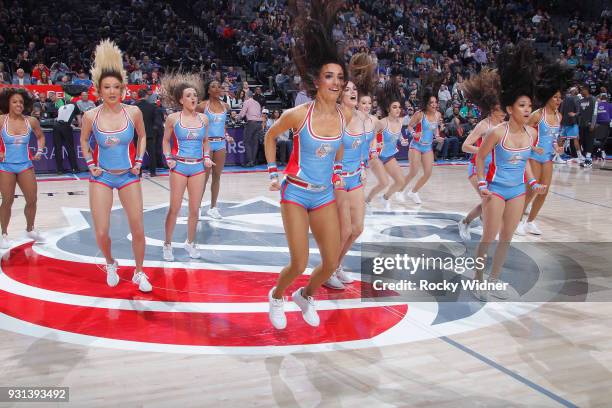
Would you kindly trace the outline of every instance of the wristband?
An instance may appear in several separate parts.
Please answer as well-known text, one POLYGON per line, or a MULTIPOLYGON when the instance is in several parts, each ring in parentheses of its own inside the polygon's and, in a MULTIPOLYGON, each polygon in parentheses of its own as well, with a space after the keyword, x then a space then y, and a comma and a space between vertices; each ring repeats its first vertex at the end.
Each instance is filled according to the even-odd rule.
POLYGON ((171 160, 173 160, 173 157, 171 153, 164 153, 164 158, 165 156, 166 161, 171 160))
POLYGON ((534 178, 532 178, 528 180, 528 184, 531 188, 535 188, 534 187, 537 183, 536 179, 534 178))
POLYGON ((96 166, 94 161, 92 157, 86 157, 86 163, 88 168, 91 169, 95 168, 96 166))
POLYGON ((209 160, 211 159, 209 151, 205 151, 203 155, 203 159, 206 160, 208 159, 209 160))
POLYGON ((332 182, 335 188, 336 188, 336 185, 342 181, 341 175, 334 173, 332 177, 332 182))
POLYGON ((375 148, 370 148, 369 152, 372 154, 375 154, 377 151, 377 149, 375 148))
POLYGON ((278 179, 278 171, 276 163, 267 163, 267 167, 269 175, 270 180, 277 179, 278 179))
POLYGON ((135 165, 142 165, 143 157, 144 156, 136 156, 135 159, 135 165))
POLYGON ((44 153, 43 152, 43 148, 39 148, 41 147, 37 148, 36 153, 36 155, 44 153))
POLYGON ((478 189, 482 191, 482 190, 487 189, 488 185, 487 181, 483 179, 484 180, 479 180, 478 185, 478 189))
POLYGON ((341 175, 343 167, 342 162, 335 161, 333 167, 333 173, 336 175, 341 175))

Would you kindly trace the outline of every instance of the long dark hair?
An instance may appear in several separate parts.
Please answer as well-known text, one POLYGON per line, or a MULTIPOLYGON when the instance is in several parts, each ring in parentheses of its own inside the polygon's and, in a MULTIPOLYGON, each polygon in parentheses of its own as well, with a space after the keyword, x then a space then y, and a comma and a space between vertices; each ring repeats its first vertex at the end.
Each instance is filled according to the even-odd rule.
POLYGON ((419 98, 420 100, 420 107, 423 112, 426 112, 429 101, 431 97, 435 97, 437 101, 438 93, 439 89, 444 79, 443 75, 434 71, 429 73, 421 83, 420 94, 419 98))
POLYGON ((570 84, 574 76, 574 71, 569 65, 556 62, 545 61, 538 73, 535 89, 535 94, 539 104, 543 106, 558 92, 564 93, 570 84))
POLYGON ((353 55, 349 63, 349 68, 348 68, 350 80, 356 85, 358 92, 358 97, 367 96, 371 96, 373 92, 376 82, 376 64, 369 54, 361 52, 353 55))
POLYGON ((288 9, 293 18, 295 44, 292 48, 293 61, 301 77, 305 90, 310 97, 314 97, 316 93, 315 81, 319 76, 321 68, 327 64, 337 64, 342 68, 345 78, 348 79, 348 73, 343 55, 339 52, 337 43, 333 40, 332 30, 337 12, 343 4, 343 0, 312 0, 308 8, 303 0, 289 0, 288 9))
POLYGON ((462 84, 464 96, 470 101, 476 104, 482 112, 482 116, 485 117, 489 115, 496 105, 499 105, 500 94, 500 78, 496 69, 487 68, 483 68, 479 74, 473 76, 462 84))
POLYGON ((382 110, 384 117, 389 115, 390 106, 395 102, 401 103, 401 94, 398 83, 393 79, 391 79, 377 89, 376 96, 379 108, 382 110))
POLYGON ((535 54, 531 46, 523 42, 517 45, 511 45, 505 46, 497 56, 497 63, 501 86, 500 101, 503 107, 512 106, 520 96, 526 96, 533 100, 535 92, 536 71, 535 66, 535 54))

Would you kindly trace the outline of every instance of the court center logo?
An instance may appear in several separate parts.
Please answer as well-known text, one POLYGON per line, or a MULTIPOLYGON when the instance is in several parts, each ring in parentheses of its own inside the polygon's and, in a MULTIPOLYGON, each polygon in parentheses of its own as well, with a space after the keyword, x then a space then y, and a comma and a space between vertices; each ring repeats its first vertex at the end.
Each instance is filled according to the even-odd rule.
MULTIPOLYGON (((106 285, 103 259, 96 246, 90 211, 84 209, 64 208, 64 214, 72 225, 49 233, 48 244, 19 243, 3 256, 0 277, 0 328, 38 337, 47 337, 66 342, 123 349, 183 353, 228 354, 286 353, 296 351, 326 351, 341 348, 364 348, 400 344, 462 332, 499 322, 480 311, 489 306, 476 301, 448 303, 431 302, 362 302, 361 297, 360 252, 358 243, 348 253, 344 264, 356 280, 343 291, 323 289, 317 294, 317 307, 321 320, 319 329, 306 325, 297 306, 291 302, 286 303, 288 329, 276 332, 268 321, 268 291, 274 284, 282 267, 288 263, 289 255, 277 201, 259 197, 245 202, 222 202, 217 204, 224 218, 219 220, 202 217, 196 236, 203 258, 193 261, 182 248, 186 235, 186 207, 179 218, 174 234, 175 262, 163 262, 161 257, 164 238, 163 221, 168 205, 150 208, 144 212, 146 243, 145 269, 154 287, 151 294, 140 293, 130 281, 134 268, 128 224, 121 208, 114 208, 111 215, 113 255, 119 262, 120 285, 112 289, 106 285)), ((392 213, 377 211, 367 217, 362 241, 398 243, 418 240, 437 241, 458 245, 457 222, 460 214, 401 211, 392 213)), ((321 261, 312 236, 308 269, 287 292, 306 284, 310 271, 321 261)), ((532 310, 536 305, 510 305, 504 305, 504 317, 510 318, 532 310)))

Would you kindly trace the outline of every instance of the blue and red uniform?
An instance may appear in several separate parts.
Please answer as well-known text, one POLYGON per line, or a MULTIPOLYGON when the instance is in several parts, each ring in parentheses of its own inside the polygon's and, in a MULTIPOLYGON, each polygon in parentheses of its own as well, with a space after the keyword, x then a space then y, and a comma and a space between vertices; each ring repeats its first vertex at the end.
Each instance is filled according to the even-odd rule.
MULTIPOLYGON (((294 132, 293 149, 289 162, 285 170, 286 177, 281 186, 281 203, 288 203, 300 205, 310 212, 328 205, 335 201, 332 178, 336 153, 342 144, 343 131, 334 136, 318 136, 312 128, 311 117, 316 102, 311 102, 308 108, 306 116, 300 128, 294 132)), ((344 118, 342 112, 337 108, 341 123, 341 129, 344 129, 344 118)))
MULTIPOLYGON (((546 110, 545 106, 542 110, 541 118, 537 126, 537 133, 536 146, 544 149, 544 151, 541 155, 534 151, 531 152, 531 159, 532 159, 540 163, 544 163, 552 160, 555 152, 554 148, 554 144, 556 144, 561 130, 560 125, 554 126, 549 124, 546 120, 546 110)), ((556 115, 558 120, 560 121, 559 115, 556 115)))
POLYGON ((176 166, 171 171, 186 177, 202 174, 205 170, 203 160, 204 153, 203 149, 206 138, 206 127, 199 114, 197 116, 200 121, 200 127, 187 127, 182 125, 182 112, 181 112, 174 126, 171 140, 172 146, 171 152, 173 157, 176 162, 176 166))
POLYGON ((506 201, 519 197, 526 193, 525 170, 527 162, 531 154, 531 135, 529 145, 523 148, 514 149, 504 146, 509 130, 509 126, 506 122, 506 130, 501 140, 495 147, 491 153, 492 158, 487 175, 488 189, 492 194, 506 201))
POLYGON ((383 164, 387 163, 393 159, 398 151, 397 144, 400 137, 402 137, 401 130, 397 132, 391 132, 388 127, 388 121, 386 126, 382 132, 383 146, 380 152, 379 157, 383 164))
POLYGON ((26 133, 19 135, 13 135, 8 132, 8 113, 5 117, 0 134, 0 152, 4 153, 4 159, 0 164, 0 172, 19 174, 33 167, 31 160, 31 155, 29 149, 29 142, 33 132, 28 117, 24 116, 26 124, 26 133))
POLYGON ((366 145, 366 133, 354 134, 350 133, 346 128, 343 133, 342 141, 344 146, 343 167, 343 172, 344 190, 348 192, 363 187, 361 177, 363 157, 363 146, 366 145))
MULTIPOLYGON (((476 165, 477 153, 472 155, 472 156, 468 164, 468 178, 470 178, 476 174, 476 165)), ((491 153, 485 159, 484 174, 488 174, 488 169, 491 162, 491 153)), ((479 149, 482 144, 483 140, 482 136, 477 140, 476 144, 479 149)), ((492 128, 491 122, 489 117, 489 119, 487 119, 488 123, 487 129, 485 133, 492 128)))
POLYGON ((135 175, 129 171, 135 164, 135 147, 133 142, 135 130, 135 127, 123 104, 121 106, 125 119, 126 123, 120 130, 112 131, 101 130, 98 126, 98 118, 102 108, 98 106, 93 123, 92 130, 96 144, 93 155, 94 164, 103 170, 102 174, 96 177, 90 176, 90 182, 100 183, 110 188, 121 189, 131 184, 139 181, 139 176, 135 175))
POLYGON ((205 113, 208 119, 208 136, 210 151, 215 152, 221 150, 226 149, 225 128, 225 124, 227 116, 227 111, 220 113, 214 113, 209 110, 209 104, 208 102, 205 109, 205 113))
POLYGON ((421 121, 417 125, 415 131, 417 133, 421 133, 420 137, 414 137, 411 142, 409 148, 416 150, 422 153, 426 153, 432 151, 432 145, 435 134, 438 127, 438 122, 430 122, 427 118, 427 114, 423 112, 421 121))

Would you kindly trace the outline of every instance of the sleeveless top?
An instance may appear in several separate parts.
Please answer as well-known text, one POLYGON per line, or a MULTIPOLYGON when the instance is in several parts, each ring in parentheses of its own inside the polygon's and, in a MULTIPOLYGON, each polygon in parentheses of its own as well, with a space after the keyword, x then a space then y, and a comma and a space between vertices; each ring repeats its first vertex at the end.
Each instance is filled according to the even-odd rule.
POLYGON ((8 128, 8 120, 9 116, 8 113, 5 117, 0 134, 0 152, 3 152, 5 156, 4 161, 6 163, 24 163, 30 161, 31 157, 29 149, 29 143, 31 136, 33 133, 29 120, 27 116, 23 116, 26 123, 26 134, 14 135, 10 134, 8 128))
MULTIPOLYGON (((506 129, 504 135, 499 143, 495 147, 491 153, 492 158, 487 175, 487 181, 495 183, 502 186, 513 187, 523 184, 525 181, 525 169, 531 153, 531 148, 532 144, 531 135, 529 135, 530 139, 529 145, 523 148, 511 148, 504 146, 509 132, 509 125, 506 121, 506 129)), ((522 129, 526 132, 528 130, 522 129)))
POLYGON ((295 177, 312 184, 320 186, 327 186, 332 184, 333 166, 337 150, 341 147, 344 125, 344 117, 338 106, 336 106, 341 122, 341 133, 332 137, 323 137, 316 134, 313 129, 311 121, 315 103, 314 101, 309 104, 307 114, 300 128, 294 131, 293 149, 287 166, 285 170, 285 174, 295 177))
POLYGON ((126 123, 122 129, 114 131, 103 131, 98 126, 98 118, 102 108, 99 106, 94 119, 92 129, 96 144, 93 157, 95 164, 103 169, 110 170, 124 170, 132 168, 135 163, 134 161, 136 148, 133 142, 135 127, 125 108, 125 105, 121 104, 122 111, 125 117, 126 123))
POLYGON ((203 149, 206 133, 206 127, 198 113, 197 117, 200 122, 200 127, 186 127, 182 125, 182 111, 174 126, 172 137, 172 156, 177 157, 195 159, 199 159, 203 157, 203 149))

